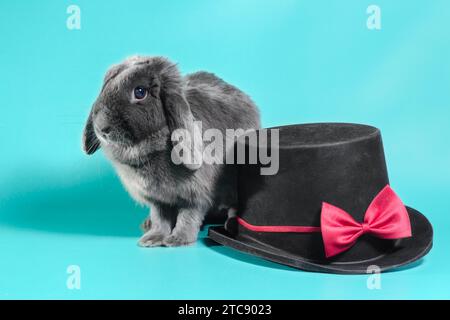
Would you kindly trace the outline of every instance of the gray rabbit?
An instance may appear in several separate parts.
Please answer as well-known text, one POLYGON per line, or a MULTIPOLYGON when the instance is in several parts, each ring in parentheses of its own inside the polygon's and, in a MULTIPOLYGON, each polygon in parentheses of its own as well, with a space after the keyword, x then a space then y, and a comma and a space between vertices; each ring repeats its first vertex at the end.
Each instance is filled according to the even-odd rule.
POLYGON ((181 141, 174 141, 171 134, 176 130, 183 129, 192 134, 193 138, 203 140, 198 135, 210 128, 216 128, 225 134, 225 129, 255 129, 260 127, 259 113, 256 106, 246 94, 211 73, 201 72, 181 76, 175 64, 163 57, 132 57, 110 68, 105 77, 102 89, 91 110, 83 134, 83 149, 88 154, 92 154, 101 147, 107 157, 112 163, 126 189, 136 201, 150 207, 151 216, 144 223, 144 234, 139 241, 139 245, 147 247, 156 246, 174 246, 187 245, 196 241, 198 233, 206 215, 211 215, 225 209, 231 214, 236 206, 235 167, 219 163, 196 165, 185 163, 177 164, 174 160, 172 150, 181 141), (201 129, 195 124, 201 121, 201 129))

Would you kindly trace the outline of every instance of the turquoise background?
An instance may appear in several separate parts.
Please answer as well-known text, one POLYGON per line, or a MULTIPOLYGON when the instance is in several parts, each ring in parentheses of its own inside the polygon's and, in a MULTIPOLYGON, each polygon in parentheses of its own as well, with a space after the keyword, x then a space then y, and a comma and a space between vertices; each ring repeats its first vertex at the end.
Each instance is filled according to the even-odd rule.
POLYGON ((0 1, 0 58, 1 64, 0 109, 0 298, 58 298, 67 299, 98 298, 262 298, 286 299, 337 298, 375 299, 450 298, 450 217, 448 209, 450 168, 450 0, 305 1, 217 0, 167 1, 0 1), (407 204, 420 210, 429 218, 435 229, 434 248, 421 262, 400 272, 381 274, 381 290, 367 290, 367 276, 348 276, 302 272, 255 258, 200 240, 192 247, 143 249, 136 245, 140 232, 138 227, 148 210, 134 204, 122 187, 101 151, 90 158, 81 152, 81 132, 91 104, 99 91, 104 73, 109 66, 133 54, 164 55, 179 63, 183 73, 202 69, 212 71, 249 93, 260 107, 264 126, 306 122, 340 121, 366 123, 378 126, 382 131, 392 186, 407 204), (368 30, 366 8, 373 2, 381 7, 382 30, 368 30), (72 3, 81 7, 81 30, 68 30, 66 9, 72 3), (81 290, 69 290, 66 286, 68 265, 78 265, 81 269, 81 290))

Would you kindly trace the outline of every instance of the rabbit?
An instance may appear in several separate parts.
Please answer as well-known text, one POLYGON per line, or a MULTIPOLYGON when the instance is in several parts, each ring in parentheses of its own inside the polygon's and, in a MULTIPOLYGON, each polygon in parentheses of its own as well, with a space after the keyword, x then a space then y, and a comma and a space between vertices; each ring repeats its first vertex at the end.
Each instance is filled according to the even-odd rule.
POLYGON ((172 150, 181 142, 172 140, 173 133, 180 129, 184 130, 203 146, 202 133, 209 128, 216 128, 225 134, 225 129, 236 129, 251 130, 260 128, 260 118, 258 108, 248 95, 211 73, 201 71, 181 76, 176 64, 162 56, 134 56, 117 65, 112 66, 106 74, 100 93, 93 105, 84 128, 82 143, 84 151, 88 154, 92 154, 101 148, 114 167, 122 183, 133 199, 150 209, 149 217, 143 223, 144 233, 137 244, 144 247, 189 245, 196 242, 200 228, 206 216, 217 214, 221 210, 231 215, 235 212, 237 203, 236 176, 236 167, 222 163, 194 165, 186 162, 178 163, 174 160, 172 150), (201 123, 201 130, 196 123, 201 123))

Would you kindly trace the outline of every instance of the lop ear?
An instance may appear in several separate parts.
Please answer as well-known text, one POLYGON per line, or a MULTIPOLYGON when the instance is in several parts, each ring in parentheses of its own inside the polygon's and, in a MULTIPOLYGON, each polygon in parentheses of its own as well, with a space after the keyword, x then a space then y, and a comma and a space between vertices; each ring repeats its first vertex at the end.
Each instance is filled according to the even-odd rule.
POLYGON ((87 122, 84 129, 82 139, 82 147, 85 153, 89 155, 92 154, 99 149, 100 145, 100 141, 98 139, 95 134, 92 119, 92 110, 88 117, 87 122))
POLYGON ((195 120, 190 108, 189 104, 181 90, 171 90, 171 92, 167 92, 163 90, 161 93, 161 99, 166 113, 167 123, 171 134, 171 138, 173 146, 172 155, 172 160, 177 164, 182 164, 190 170, 196 170, 201 166, 203 161, 202 156, 203 152, 202 131, 201 124, 195 120))

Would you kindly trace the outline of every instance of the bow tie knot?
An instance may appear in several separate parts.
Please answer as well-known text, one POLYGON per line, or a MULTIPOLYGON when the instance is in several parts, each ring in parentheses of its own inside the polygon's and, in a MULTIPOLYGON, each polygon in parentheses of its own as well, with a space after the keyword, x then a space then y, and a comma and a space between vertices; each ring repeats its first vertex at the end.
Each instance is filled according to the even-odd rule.
POLYGON ((347 250, 353 246, 361 235, 369 233, 374 236, 384 239, 397 239, 411 237, 411 227, 408 212, 400 199, 387 184, 378 194, 373 200, 366 211, 363 223, 359 223, 352 218, 348 213, 341 209, 325 202, 322 204, 321 219, 321 229, 324 245, 326 257, 331 257, 347 250))
POLYGON ((370 232, 370 225, 367 223, 365 222, 361 224, 362 233, 364 234, 370 232))

